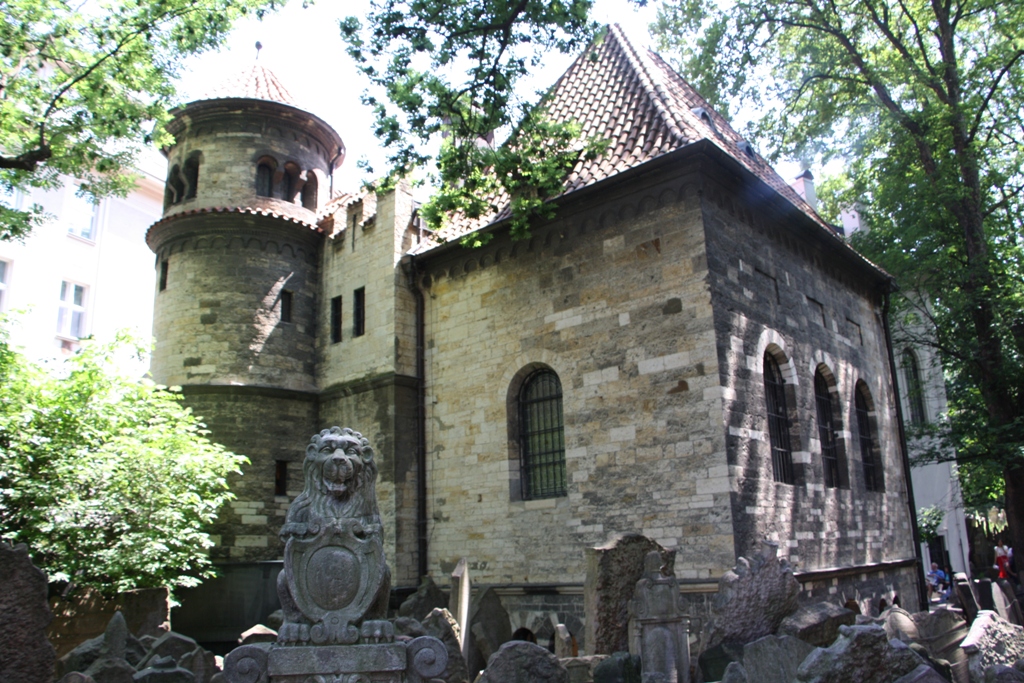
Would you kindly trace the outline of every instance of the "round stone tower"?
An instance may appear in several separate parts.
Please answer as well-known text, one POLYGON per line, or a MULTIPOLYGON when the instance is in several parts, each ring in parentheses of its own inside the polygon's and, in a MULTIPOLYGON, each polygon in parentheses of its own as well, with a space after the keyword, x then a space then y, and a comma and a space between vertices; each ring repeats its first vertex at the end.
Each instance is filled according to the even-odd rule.
POLYGON ((296 107, 274 74, 256 65, 209 95, 178 110, 168 127, 176 142, 164 151, 169 161, 163 217, 148 230, 147 241, 156 256, 157 290, 155 299, 152 374, 158 383, 182 387, 187 402, 207 423, 215 440, 252 461, 232 487, 238 498, 222 515, 214 557, 222 561, 252 561, 281 557, 276 535, 281 519, 276 513, 287 508, 289 491, 301 490, 302 445, 316 429, 315 317, 321 235, 316 228, 317 210, 329 199, 331 174, 345 157, 341 137, 321 119, 296 107))

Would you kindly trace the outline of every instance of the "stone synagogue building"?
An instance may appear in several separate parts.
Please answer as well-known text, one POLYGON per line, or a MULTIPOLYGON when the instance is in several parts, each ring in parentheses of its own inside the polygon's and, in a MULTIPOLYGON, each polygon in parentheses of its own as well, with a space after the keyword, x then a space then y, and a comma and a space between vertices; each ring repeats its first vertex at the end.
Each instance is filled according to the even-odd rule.
POLYGON ((353 427, 371 440, 380 469, 378 492, 394 586, 411 589, 427 573, 442 587, 459 558, 468 558, 474 583, 496 586, 517 627, 542 630, 552 609, 570 626, 583 620, 584 549, 633 532, 679 550, 674 567, 697 617, 738 555, 755 554, 763 537, 779 541, 810 601, 829 595, 877 602, 896 593, 910 610, 917 604, 915 556, 884 309, 891 278, 855 252, 660 56, 636 49, 614 25, 557 82, 546 97, 549 113, 611 143, 602 157, 578 163, 566 182, 555 220, 534 226, 530 240, 510 241, 504 212, 481 228, 494 236, 484 248, 462 248, 455 232, 434 235, 422 227, 413 198, 404 187, 385 195, 332 192, 330 177, 345 155, 342 140, 323 120, 294 106, 274 75, 257 66, 225 91, 181 108, 172 123, 164 214, 146 235, 156 259, 154 379, 180 387, 215 439, 252 460, 234 486, 237 498, 222 515, 213 552, 225 576, 186 596, 177 629, 207 640, 230 640, 269 611, 282 547, 277 536, 286 508, 303 487, 302 462, 310 435, 333 425, 353 427))

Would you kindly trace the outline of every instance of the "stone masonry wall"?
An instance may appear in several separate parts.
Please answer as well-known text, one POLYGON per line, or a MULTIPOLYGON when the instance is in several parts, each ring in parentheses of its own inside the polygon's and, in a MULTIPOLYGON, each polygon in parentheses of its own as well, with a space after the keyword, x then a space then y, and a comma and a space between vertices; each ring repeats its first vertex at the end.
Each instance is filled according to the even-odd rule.
POLYGON ((728 181, 712 182, 709 178, 704 205, 710 277, 719 345, 720 374, 725 386, 730 470, 735 481, 733 499, 737 555, 749 555, 764 536, 781 542, 799 571, 864 565, 907 559, 914 555, 887 353, 881 315, 880 276, 871 277, 851 266, 858 258, 812 233, 800 234, 793 222, 766 204, 755 208, 724 198, 740 196, 740 189, 728 181), (789 391, 792 440, 795 484, 774 482, 764 394, 763 357, 769 346, 784 357, 780 361, 789 391), (841 485, 837 488, 825 488, 814 392, 814 373, 822 365, 834 380, 841 427, 837 429, 841 485), (854 399, 856 381, 865 381, 872 397, 876 444, 880 445, 885 492, 866 491, 854 399))
POLYGON ((682 578, 714 578, 733 564, 733 540, 719 373, 705 257, 701 209, 692 177, 677 176, 653 182, 649 178, 608 188, 560 208, 559 221, 535 229, 532 240, 510 244, 500 237, 480 250, 454 249, 427 262, 427 382, 430 543, 430 572, 452 567, 462 555, 470 559, 475 583, 583 583, 582 548, 600 544, 616 533, 639 532, 669 547, 680 547, 675 572, 682 578), (518 383, 528 369, 547 366, 559 374, 563 390, 568 496, 518 501, 518 446, 508 427, 518 383))
POLYGON ((323 248, 318 341, 318 381, 322 389, 319 422, 323 429, 333 425, 353 427, 369 439, 378 457, 378 501, 385 528, 385 550, 393 571, 392 582, 395 586, 416 586, 415 386, 415 337, 413 302, 399 261, 404 252, 406 234, 413 208, 412 196, 402 186, 386 196, 366 198, 338 212, 334 220, 338 228, 323 248), (365 290, 365 334, 354 336, 354 294, 357 287, 365 290), (342 341, 335 343, 331 337, 331 298, 342 296, 342 341))

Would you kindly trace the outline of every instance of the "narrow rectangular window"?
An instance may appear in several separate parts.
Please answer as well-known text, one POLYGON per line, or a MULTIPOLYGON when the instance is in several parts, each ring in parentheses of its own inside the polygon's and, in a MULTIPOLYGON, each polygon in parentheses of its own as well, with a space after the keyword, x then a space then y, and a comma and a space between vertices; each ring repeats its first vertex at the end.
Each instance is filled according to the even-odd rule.
POLYGON ((80 338, 84 333, 86 288, 82 285, 62 280, 60 292, 60 302, 58 311, 57 332, 59 336, 74 339, 80 338))
POLYGON ((356 337, 362 336, 365 332, 365 288, 359 288, 354 291, 353 332, 353 336, 356 337))
POLYGON ((8 277, 9 271, 9 262, 0 260, 0 311, 6 310, 7 298, 8 277))
POLYGON ((331 338, 331 343, 339 343, 342 339, 342 296, 336 296, 331 299, 330 310, 331 338))
POLYGON ((286 290, 281 290, 281 323, 292 323, 292 306, 293 292, 286 290))
POLYGON ((275 463, 275 496, 283 496, 287 495, 288 474, 288 461, 278 460, 275 463))
POLYGON ((163 291, 166 290, 168 278, 168 261, 165 260, 160 263, 159 287, 159 291, 163 291))

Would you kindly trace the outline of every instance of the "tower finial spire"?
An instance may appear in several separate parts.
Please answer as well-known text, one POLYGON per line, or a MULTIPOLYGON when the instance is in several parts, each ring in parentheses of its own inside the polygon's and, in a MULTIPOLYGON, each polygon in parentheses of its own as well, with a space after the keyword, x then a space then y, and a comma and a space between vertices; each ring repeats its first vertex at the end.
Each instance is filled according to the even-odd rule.
POLYGON ((256 41, 255 45, 256 51, 256 59, 258 62, 259 55, 262 48, 263 47, 261 42, 260 41, 256 41))

